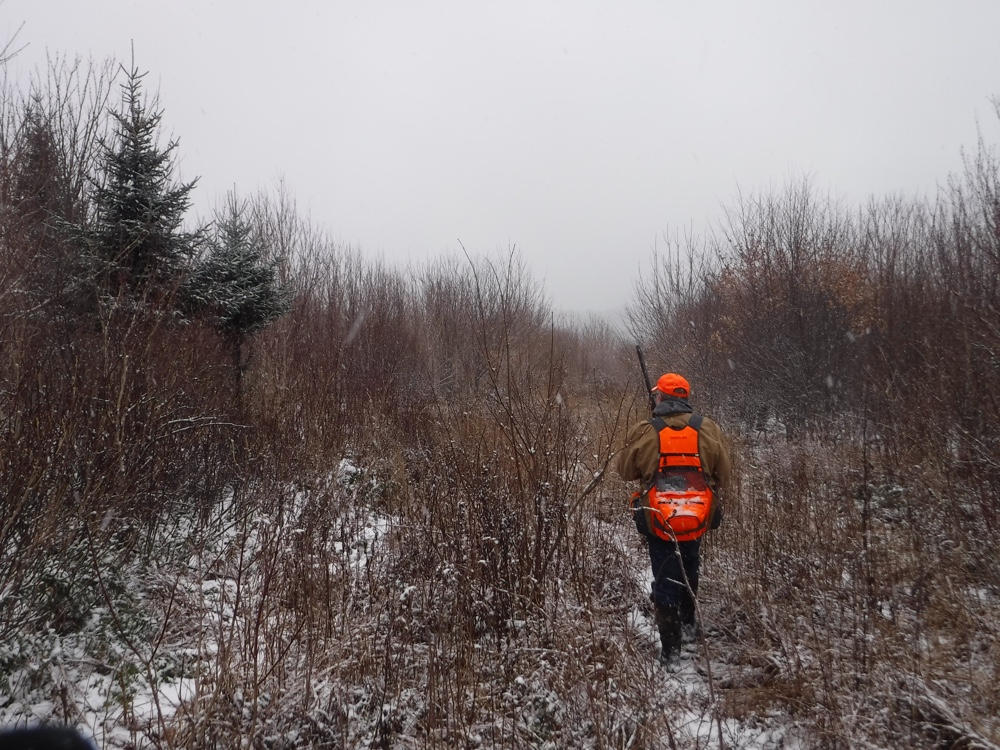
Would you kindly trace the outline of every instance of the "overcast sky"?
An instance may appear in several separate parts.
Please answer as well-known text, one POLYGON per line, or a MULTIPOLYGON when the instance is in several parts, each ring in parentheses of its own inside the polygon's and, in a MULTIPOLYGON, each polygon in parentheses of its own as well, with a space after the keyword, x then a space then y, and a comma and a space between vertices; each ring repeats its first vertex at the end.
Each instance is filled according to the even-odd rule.
POLYGON ((474 255, 518 246, 560 309, 607 310, 620 307, 662 236, 718 222, 736 194, 766 190, 809 175, 818 188, 854 205, 873 193, 927 194, 961 168, 961 148, 974 148, 978 124, 988 142, 1000 142, 990 98, 1000 94, 1000 2, 996 0, 808 0, 597 2, 572 1, 338 2, 334 0, 0 0, 0 32, 26 46, 8 66, 7 75, 24 82, 47 53, 128 61, 132 44, 150 89, 159 91, 166 135, 179 138, 179 171, 184 178, 200 177, 194 201, 202 216, 234 185, 245 194, 272 187, 283 177, 302 211, 344 243, 396 263, 460 251, 459 240, 474 255))

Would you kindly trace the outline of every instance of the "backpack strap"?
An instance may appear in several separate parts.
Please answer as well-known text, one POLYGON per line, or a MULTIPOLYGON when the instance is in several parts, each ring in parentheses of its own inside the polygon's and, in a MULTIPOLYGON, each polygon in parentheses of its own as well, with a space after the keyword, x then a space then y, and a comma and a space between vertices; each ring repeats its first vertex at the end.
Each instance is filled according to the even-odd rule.
MULTIPOLYGON (((704 419, 702 415, 693 413, 687 425, 699 432, 704 419)), ((660 417, 651 417, 648 421, 658 433, 667 427, 666 422, 660 417)))

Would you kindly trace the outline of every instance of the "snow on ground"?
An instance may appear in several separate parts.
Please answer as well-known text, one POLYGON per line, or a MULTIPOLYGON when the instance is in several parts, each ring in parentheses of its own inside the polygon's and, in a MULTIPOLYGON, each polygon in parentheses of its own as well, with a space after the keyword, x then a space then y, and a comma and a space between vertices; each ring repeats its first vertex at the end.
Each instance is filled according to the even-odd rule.
MULTIPOLYGON (((701 601, 701 607, 706 636, 703 641, 687 642, 683 645, 679 662, 663 668, 655 662, 659 649, 659 635, 650 613, 637 605, 628 612, 626 627, 632 637, 644 645, 650 660, 648 669, 662 678, 654 702, 667 718, 668 732, 659 738, 662 748, 694 748, 723 747, 744 750, 797 750, 802 747, 800 733, 787 716, 755 717, 742 721, 731 718, 718 718, 721 697, 719 684, 730 682, 736 671, 720 652, 719 633, 712 621, 714 615, 712 603, 701 601)), ((647 558, 643 557, 633 576, 640 591, 649 592, 654 578, 647 558)), ((618 535, 617 543, 624 550, 632 546, 627 542, 630 529, 625 529, 624 536, 618 535)), ((703 565, 703 576, 711 576, 712 570, 703 565)))
MULTIPOLYGON (((307 491, 292 492, 281 523, 268 516, 216 524, 219 533, 187 558, 186 571, 170 580, 167 565, 123 573, 126 591, 116 612, 97 606, 84 629, 64 636, 51 633, 0 645, 0 727, 69 720, 100 747, 137 749, 162 745, 182 711, 198 711, 218 697, 220 664, 233 656, 234 642, 257 627, 267 630, 281 614, 268 612, 266 622, 248 621, 246 602, 260 596, 265 582, 253 562, 276 547, 291 549, 314 500, 307 491), (165 623, 138 612, 156 587, 170 589, 165 623), (119 620, 135 616, 134 626, 119 620)), ((591 689, 607 691, 607 727, 628 747, 641 735, 662 748, 695 748, 719 746, 752 750, 800 747, 796 728, 783 716, 720 719, 720 685, 733 673, 710 634, 707 644, 688 644, 678 664, 666 670, 657 663, 658 637, 641 595, 620 617, 602 620, 601 627, 625 644, 617 674, 609 675, 599 661, 583 670, 575 661, 573 642, 551 643, 537 639, 538 624, 522 620, 510 623, 515 639, 503 642, 487 639, 475 644, 470 660, 483 659, 468 705, 474 718, 460 740, 470 746, 557 747, 571 738, 582 746, 594 746, 586 721, 567 729, 591 689), (590 685, 561 683, 558 674, 586 672, 590 685), (629 700, 639 691, 648 716, 637 715, 629 700), (504 678, 503 660, 521 672, 504 678)), ((289 723, 259 729, 259 741, 271 748, 309 747, 311 732, 336 730, 346 746, 417 747, 429 742, 453 743, 446 723, 427 729, 433 708, 419 684, 388 693, 386 684, 333 666, 300 692, 306 715, 301 728, 289 723)), ((328 572, 346 576, 350 588, 381 572, 372 566, 387 553, 385 545, 397 520, 345 501, 339 525, 345 532, 331 536, 331 547, 343 564, 328 572)), ((645 558, 638 559, 631 528, 611 525, 601 533, 632 565, 636 591, 648 592, 651 578, 645 558)), ((277 696, 266 693, 254 698, 237 689, 228 699, 233 721, 255 722, 277 696)), ((380 590, 406 613, 428 592, 413 583, 388 581, 380 590)), ((347 461, 330 478, 346 500, 372 478, 347 461)), ((420 671, 435 641, 403 647, 402 668, 420 671)), ((348 661, 352 650, 383 648, 363 632, 343 644, 348 661)), ((243 644, 243 659, 265 659, 270 643, 243 644)), ((232 497, 219 508, 220 518, 238 517, 232 497)), ((441 569, 441 586, 454 584, 455 570, 441 569)), ((387 633, 375 620, 372 636, 387 633)), ((173 530, 194 537, 195 528, 173 530)), ((411 627, 417 627, 419 618, 411 613, 411 627)), ((423 613, 424 618, 448 613, 423 613)))

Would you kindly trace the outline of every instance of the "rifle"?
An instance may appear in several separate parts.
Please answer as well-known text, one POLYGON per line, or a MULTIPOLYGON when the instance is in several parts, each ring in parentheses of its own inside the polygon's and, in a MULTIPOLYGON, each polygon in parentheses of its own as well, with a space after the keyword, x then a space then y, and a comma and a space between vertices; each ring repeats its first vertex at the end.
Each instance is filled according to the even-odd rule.
POLYGON ((650 411, 652 412, 655 408, 656 404, 655 399, 652 393, 652 387, 650 379, 641 346, 637 343, 636 349, 640 365, 646 388, 646 392, 649 400, 650 411))

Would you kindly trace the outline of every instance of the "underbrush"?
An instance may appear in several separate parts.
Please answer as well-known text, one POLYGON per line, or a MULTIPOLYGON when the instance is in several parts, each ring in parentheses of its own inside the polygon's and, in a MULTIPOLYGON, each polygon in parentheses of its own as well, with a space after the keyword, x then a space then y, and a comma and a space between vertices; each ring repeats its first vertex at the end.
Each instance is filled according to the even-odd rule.
POLYGON ((986 747, 996 742, 999 586, 987 532, 979 528, 970 500, 920 469, 904 482, 862 444, 757 434, 736 445, 740 483, 730 496, 725 523, 704 545, 702 613, 708 636, 674 674, 656 665, 656 639, 649 612, 647 555, 624 510, 625 486, 610 476, 584 495, 594 471, 581 453, 569 464, 580 468, 568 477, 558 521, 517 493, 503 439, 476 418, 423 432, 419 444, 367 446, 320 476, 291 483, 257 479, 236 489, 212 511, 160 524, 150 560, 123 554, 110 535, 101 546, 72 548, 36 580, 60 582, 24 598, 49 603, 48 622, 66 624, 5 641, 0 666, 3 723, 48 720, 82 725, 106 747, 172 747, 709 747, 779 747, 793 741, 809 747, 938 746, 986 747), (532 545, 557 535, 565 526, 544 578, 530 568, 548 555, 532 545))
POLYGON ((708 592, 725 592, 722 621, 740 667, 725 684, 727 713, 736 717, 778 709, 810 728, 818 747, 855 747, 866 742, 881 745, 983 747, 1000 739, 1000 706, 995 688, 1000 664, 1000 582, 995 557, 996 531, 986 528, 972 492, 916 465, 903 474, 869 446, 845 440, 788 440, 758 434, 740 447, 742 488, 709 559, 721 578, 707 581, 708 592))
MULTIPOLYGON (((671 683, 656 664, 655 636, 650 625, 645 554, 623 509, 621 486, 614 480, 581 497, 591 471, 575 478, 566 496, 574 501, 564 538, 546 578, 518 582, 518 550, 497 548, 500 531, 471 545, 462 541, 513 511, 497 487, 487 499, 497 504, 495 513, 473 523, 475 513, 434 514, 431 508, 476 507, 477 494, 459 486, 448 498, 430 496, 429 485, 455 481, 447 466, 433 472, 417 451, 400 467, 375 456, 368 464, 346 459, 331 473, 292 485, 260 482, 239 489, 210 514, 161 525, 155 544, 164 554, 145 562, 89 559, 93 571, 117 570, 115 580, 98 587, 91 620, 71 633, 40 635, 4 651, 3 723, 53 719, 79 725, 106 747, 510 747, 696 746, 715 731, 721 717, 699 674, 671 683), (397 483, 400 475, 411 477, 405 494, 397 483)), ((726 737, 758 736, 761 719, 725 726, 726 737)), ((538 535, 509 521, 526 542, 538 535)), ((80 565, 81 582, 91 575, 80 565)))

